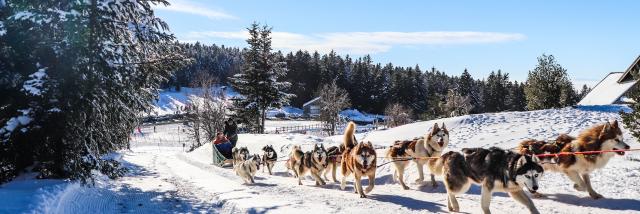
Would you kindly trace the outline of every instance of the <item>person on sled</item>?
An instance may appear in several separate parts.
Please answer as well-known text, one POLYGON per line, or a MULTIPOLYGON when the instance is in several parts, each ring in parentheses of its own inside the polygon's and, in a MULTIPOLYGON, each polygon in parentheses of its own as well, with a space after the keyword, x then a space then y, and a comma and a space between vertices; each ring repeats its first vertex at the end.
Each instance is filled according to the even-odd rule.
POLYGON ((213 164, 222 166, 226 163, 230 163, 233 158, 232 155, 232 151, 234 147, 234 146, 231 141, 228 140, 222 132, 218 132, 213 142, 212 141, 213 147, 213 164))

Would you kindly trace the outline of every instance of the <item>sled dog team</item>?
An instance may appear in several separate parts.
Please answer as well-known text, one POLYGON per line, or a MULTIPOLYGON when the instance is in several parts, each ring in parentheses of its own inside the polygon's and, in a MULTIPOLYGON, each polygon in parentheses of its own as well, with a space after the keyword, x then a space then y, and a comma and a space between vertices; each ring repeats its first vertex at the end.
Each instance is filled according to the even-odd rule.
MULTIPOLYGON (((484 213, 490 213, 489 207, 493 192, 506 192, 516 201, 523 204, 533 213, 539 213, 530 197, 522 189, 526 189, 536 197, 541 197, 539 182, 545 171, 564 173, 574 184, 574 188, 579 191, 586 191, 594 200, 604 197, 593 189, 590 180, 590 173, 597 169, 604 167, 615 154, 610 152, 585 155, 568 155, 559 153, 592 151, 625 150, 630 148, 623 140, 621 128, 617 121, 613 121, 591 127, 585 130, 576 137, 562 134, 552 141, 526 140, 520 143, 514 151, 495 147, 487 148, 465 148, 460 152, 452 151, 442 154, 449 142, 449 132, 443 123, 440 127, 437 122, 432 129, 426 133, 424 137, 406 141, 397 141, 387 150, 385 158, 395 166, 393 177, 405 190, 410 189, 404 182, 404 171, 412 160, 417 167, 419 176, 416 183, 424 182, 424 165, 428 166, 432 186, 438 186, 434 176, 441 176, 447 192, 447 206, 450 211, 459 212, 460 208, 455 196, 467 192, 472 183, 481 186, 481 207, 484 213)), ((293 172, 293 176, 298 178, 298 184, 302 186, 302 178, 309 173, 314 179, 316 185, 326 185, 327 174, 331 173, 334 182, 338 182, 336 178, 336 169, 339 164, 343 175, 340 186, 344 191, 347 177, 354 175, 354 189, 363 199, 374 187, 377 163, 377 154, 371 142, 358 142, 354 136, 355 124, 350 122, 345 129, 343 144, 325 149, 322 144, 316 144, 311 151, 303 152, 299 146, 294 146, 286 163, 287 169, 293 172), (365 176, 369 179, 367 188, 363 189, 361 179, 365 176)), ((257 155, 251 156, 246 147, 233 149, 234 171, 248 183, 254 183, 253 178, 261 163, 271 173, 278 156, 272 146, 264 146, 262 159, 257 155)), ((615 152, 623 156, 625 152, 615 152)))

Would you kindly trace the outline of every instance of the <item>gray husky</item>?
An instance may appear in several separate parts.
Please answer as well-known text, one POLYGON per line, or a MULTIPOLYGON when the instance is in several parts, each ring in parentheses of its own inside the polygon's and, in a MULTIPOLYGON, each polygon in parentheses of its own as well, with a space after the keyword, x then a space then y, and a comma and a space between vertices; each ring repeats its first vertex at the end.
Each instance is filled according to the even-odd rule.
POLYGON ((233 148, 232 152, 233 164, 234 166, 239 163, 250 159, 250 154, 248 149, 246 148, 248 147, 244 147, 236 148, 238 147, 234 148, 233 148))
POLYGON ((491 197, 493 192, 507 192, 515 200, 527 206, 531 213, 539 213, 533 202, 523 190, 524 187, 533 194, 538 190, 538 183, 542 176, 544 171, 536 156, 522 155, 509 151, 494 147, 487 149, 480 148, 462 149, 464 155, 453 151, 443 154, 436 165, 440 165, 443 169, 444 181, 448 196, 448 210, 455 212, 459 212, 459 206, 455 196, 467 192, 472 182, 481 185, 481 206, 485 214, 490 212, 489 208, 491 197))

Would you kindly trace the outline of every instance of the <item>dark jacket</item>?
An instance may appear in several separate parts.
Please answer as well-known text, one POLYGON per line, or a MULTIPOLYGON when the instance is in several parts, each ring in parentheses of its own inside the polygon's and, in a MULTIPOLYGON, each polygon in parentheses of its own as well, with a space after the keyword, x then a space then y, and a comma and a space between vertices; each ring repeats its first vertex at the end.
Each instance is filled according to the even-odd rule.
POLYGON ((225 124, 223 133, 231 142, 234 148, 236 144, 238 139, 237 132, 237 125, 236 123, 232 121, 231 123, 225 121, 225 124))

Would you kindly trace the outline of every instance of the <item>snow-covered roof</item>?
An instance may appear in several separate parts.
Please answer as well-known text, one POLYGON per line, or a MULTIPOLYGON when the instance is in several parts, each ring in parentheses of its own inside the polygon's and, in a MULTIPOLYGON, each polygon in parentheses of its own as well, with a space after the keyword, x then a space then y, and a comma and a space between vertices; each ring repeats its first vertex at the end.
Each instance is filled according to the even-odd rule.
POLYGON ((320 97, 317 97, 303 104, 303 108, 304 107, 313 103, 320 99, 320 97))
POLYGON ((637 80, 627 81, 628 82, 619 83, 618 80, 625 74, 621 72, 617 72, 609 74, 592 89, 577 105, 608 105, 613 104, 628 90, 637 82, 637 80))
POLYGON ((633 80, 633 78, 632 73, 635 69, 636 71, 640 69, 640 54, 635 60, 626 70, 623 75, 619 78, 618 82, 621 83, 626 81, 633 80))

